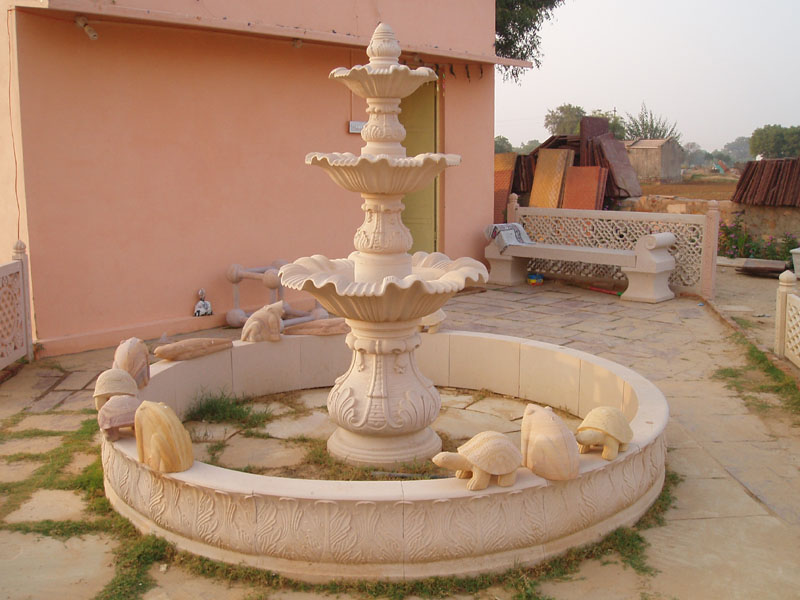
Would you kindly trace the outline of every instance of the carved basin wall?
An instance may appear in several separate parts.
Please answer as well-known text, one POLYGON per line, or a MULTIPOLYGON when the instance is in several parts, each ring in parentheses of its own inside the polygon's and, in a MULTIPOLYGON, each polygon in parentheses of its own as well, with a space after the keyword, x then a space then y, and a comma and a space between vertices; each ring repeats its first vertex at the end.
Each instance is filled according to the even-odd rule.
MULTIPOLYGON (((513 488, 490 487, 478 493, 466 491, 463 479, 390 482, 313 481, 263 476, 229 470, 197 462, 185 473, 160 474, 137 462, 135 440, 103 441, 102 457, 106 492, 113 506, 143 532, 160 535, 185 550, 214 559, 272 570, 290 577, 313 582, 335 579, 412 579, 435 575, 470 575, 537 563, 575 546, 593 542, 618 527, 633 524, 657 497, 664 479, 665 444, 664 432, 669 414, 664 396, 652 383, 625 367, 586 353, 536 341, 478 333, 450 332, 424 335, 418 362, 436 385, 491 390, 562 408, 579 416, 599 405, 618 405, 629 418, 635 435, 628 450, 609 463, 595 453, 580 455, 580 477, 567 482, 549 482, 521 468, 513 488)), ((286 336, 280 343, 234 343, 233 349, 190 361, 153 364, 151 382, 142 392, 143 399, 166 402, 181 416, 203 390, 225 390, 236 395, 260 395, 303 388, 330 386, 352 358, 341 337, 286 336)))

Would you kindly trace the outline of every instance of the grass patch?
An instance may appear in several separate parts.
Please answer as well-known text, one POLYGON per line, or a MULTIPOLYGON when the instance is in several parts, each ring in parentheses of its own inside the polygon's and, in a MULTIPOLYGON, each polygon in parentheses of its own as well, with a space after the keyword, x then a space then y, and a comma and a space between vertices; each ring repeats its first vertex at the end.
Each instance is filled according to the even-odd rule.
POLYGON ((244 402, 249 402, 249 399, 237 399, 222 392, 212 395, 202 395, 184 417, 184 421, 201 421, 213 423, 235 423, 246 429, 260 427, 270 421, 272 417, 268 412, 253 412, 250 406, 246 406, 244 402))
MULTIPOLYGON (((773 364, 769 357, 741 335, 737 333, 733 336, 733 340, 744 347, 747 364, 743 367, 718 369, 715 373, 714 377, 725 381, 728 387, 735 390, 741 394, 748 393, 770 393, 776 395, 780 400, 784 408, 793 413, 800 414, 800 390, 794 378, 788 375, 773 364)), ((766 410, 768 403, 763 403, 759 410, 766 410)))
POLYGON ((123 540, 116 551, 116 571, 113 579, 95 598, 95 600, 132 600, 140 598, 147 591, 155 586, 155 582, 148 572, 151 564, 166 560, 175 553, 171 546, 165 541, 152 535, 130 540, 123 540))
POLYGON ((736 316, 731 316, 732 320, 736 323, 743 329, 749 329, 754 327, 755 323, 745 318, 736 316))

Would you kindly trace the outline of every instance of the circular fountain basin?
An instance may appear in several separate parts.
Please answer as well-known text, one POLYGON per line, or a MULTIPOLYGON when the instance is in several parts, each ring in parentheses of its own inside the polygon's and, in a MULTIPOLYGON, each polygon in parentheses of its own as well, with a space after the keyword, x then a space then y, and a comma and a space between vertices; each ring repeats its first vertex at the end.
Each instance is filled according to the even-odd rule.
MULTIPOLYGON (((156 534, 190 552, 226 562, 272 570, 288 577, 314 582, 336 579, 414 579, 431 576, 469 575, 535 564, 572 547, 593 542, 620 526, 634 524, 656 498, 663 483, 668 409, 663 394, 649 381, 629 369, 590 354, 545 343, 504 336, 462 332, 423 334, 424 340, 416 355, 424 373, 439 386, 489 390, 557 407, 579 416, 600 405, 618 406, 631 421, 634 439, 614 461, 604 461, 598 452, 580 455, 580 477, 566 482, 547 481, 520 467, 514 487, 493 486, 478 492, 467 491, 464 480, 448 479, 413 481, 363 482, 304 480, 255 475, 196 462, 187 472, 161 474, 136 461, 135 440, 104 441, 102 452, 106 492, 113 506, 143 532, 156 534)), ((328 386, 348 367, 352 355, 341 337, 285 336, 280 343, 235 342, 233 349, 189 361, 157 363, 151 367, 151 383, 141 392, 142 399, 166 402, 181 417, 201 393, 220 390, 239 396, 257 396, 297 389, 328 386)))

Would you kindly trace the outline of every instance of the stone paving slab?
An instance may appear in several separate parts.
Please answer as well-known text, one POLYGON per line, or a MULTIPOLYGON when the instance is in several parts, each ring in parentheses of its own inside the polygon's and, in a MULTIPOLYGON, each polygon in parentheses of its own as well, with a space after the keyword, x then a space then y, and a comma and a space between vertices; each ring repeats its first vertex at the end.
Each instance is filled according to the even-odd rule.
POLYGON ((275 438, 286 439, 303 435, 310 438, 319 439, 327 439, 337 427, 332 423, 327 412, 317 410, 311 412, 311 414, 290 420, 285 418, 268 424, 260 430, 275 438))
POLYGON ((480 432, 489 430, 504 433, 520 430, 520 424, 510 422, 494 415, 466 410, 451 408, 444 408, 430 426, 438 433, 442 433, 453 439, 463 439, 470 438, 480 432))
POLYGON ((736 481, 728 477, 718 479, 693 477, 685 479, 680 485, 680 494, 676 493, 676 501, 674 507, 667 512, 666 520, 701 519, 715 517, 740 517, 764 515, 768 514, 764 507, 750 496, 736 481))
POLYGON ((81 390, 85 388, 96 379, 99 374, 99 371, 74 371, 70 373, 61 381, 56 386, 55 390, 81 390))
POLYGON ((48 537, 0 530, 0 573, 2 581, 0 592, 4 600, 28 600, 51 599, 88 600, 95 597, 114 577, 113 542, 105 535, 86 535, 62 541, 48 537))
POLYGON ((797 567, 798 530, 788 527, 779 519, 769 516, 740 517, 671 521, 666 526, 649 529, 642 533, 651 544, 647 551, 648 563, 660 571, 652 580, 651 588, 669 598, 678 598, 682 600, 705 599, 750 600, 758 598, 791 599, 800 586, 800 571, 797 567))
POLYGON ((80 429, 84 421, 94 418, 87 415, 63 414, 48 414, 44 415, 35 415, 26 417, 8 430, 17 432, 36 429, 46 431, 76 431, 80 429))
POLYGON ((5 521, 9 523, 49 520, 82 520, 86 517, 83 512, 86 506, 84 501, 76 492, 65 490, 51 490, 41 489, 34 492, 30 499, 23 503, 20 508, 5 517, 5 521))
POLYGON ((698 441, 707 442, 768 441, 773 439, 761 420, 756 415, 717 415, 695 414, 690 416, 678 413, 675 418, 698 441))
POLYGON ((704 478, 724 478, 729 476, 724 467, 717 462, 712 455, 708 453, 705 449, 698 447, 679 447, 675 448, 670 448, 667 455, 667 464, 670 469, 685 477, 704 478))
POLYGON ((72 393, 69 391, 65 391, 51 391, 45 394, 45 395, 34 402, 27 411, 33 413, 39 413, 51 410, 65 400, 72 393))
POLYGON ((59 436, 50 436, 46 437, 22 438, 9 440, 5 442, 0 443, 0 456, 8 456, 19 453, 38 454, 48 452, 59 447, 62 443, 62 438, 59 436))
POLYGON ((98 456, 94 454, 80 453, 75 453, 72 458, 71 462, 64 468, 64 473, 71 475, 77 475, 83 472, 85 468, 95 462, 98 458, 98 456))
POLYGON ((541 594, 562 600, 606 600, 641 599, 646 589, 647 580, 639 575, 632 569, 622 564, 617 556, 605 557, 603 561, 595 560, 586 561, 577 572, 565 580, 543 582, 540 587, 541 594))
POLYGON ((261 468, 275 468, 295 466, 303 462, 308 449, 302 445, 288 445, 281 440, 274 439, 249 438, 237 436, 228 441, 225 448, 219 457, 220 465, 236 468, 243 468, 249 465, 261 468))
POLYGON ((95 404, 93 396, 93 390, 80 390, 70 394, 57 408, 60 411, 75 411, 88 409, 95 410, 95 404))
MULTIPOLYGON (((250 593, 250 588, 242 585, 231 584, 202 577, 195 577, 177 568, 170 568, 165 572, 161 572, 160 565, 156 564, 151 567, 149 573, 158 586, 150 590, 142 596, 142 600, 245 600, 250 593)), ((273 594, 269 594, 269 598, 274 598, 273 594)))
POLYGON ((471 403, 466 410, 489 414, 508 421, 519 419, 523 417, 524 410, 528 403, 522 400, 499 398, 488 398, 471 403))
POLYGON ((30 477, 44 463, 37 461, 16 461, 12 462, 0 462, 0 482, 16 482, 24 480, 30 477))

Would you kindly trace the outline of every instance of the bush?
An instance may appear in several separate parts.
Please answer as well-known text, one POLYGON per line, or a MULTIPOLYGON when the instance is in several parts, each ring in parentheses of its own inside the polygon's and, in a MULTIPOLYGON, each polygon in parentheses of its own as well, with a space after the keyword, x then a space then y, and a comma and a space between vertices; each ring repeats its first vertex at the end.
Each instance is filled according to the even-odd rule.
POLYGON ((778 238, 771 236, 765 239, 755 238, 746 231, 740 214, 731 225, 721 224, 719 233, 718 254, 730 258, 758 258, 776 260, 787 262, 791 261, 791 250, 800 246, 797 237, 791 233, 784 233, 778 238))

